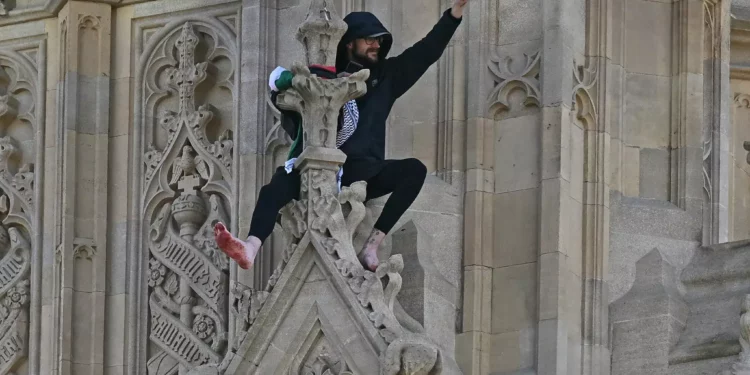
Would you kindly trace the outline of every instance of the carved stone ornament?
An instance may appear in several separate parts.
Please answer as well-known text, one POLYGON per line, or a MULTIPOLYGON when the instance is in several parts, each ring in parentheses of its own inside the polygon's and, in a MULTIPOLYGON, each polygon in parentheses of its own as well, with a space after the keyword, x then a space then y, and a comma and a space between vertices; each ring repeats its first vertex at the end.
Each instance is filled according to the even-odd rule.
MULTIPOLYGON (((735 107, 739 108, 746 109, 750 108, 750 95, 740 93, 736 93, 734 99, 735 107)), ((743 141, 743 149, 750 152, 750 145, 750 141, 743 141)), ((750 153, 746 157, 746 162, 750 165, 750 153)))
POLYGON ((750 95, 741 93, 737 93, 734 97, 734 101, 735 107, 740 108, 744 108, 746 109, 750 108, 750 95))
POLYGON ((574 113, 577 119, 582 122, 585 129, 595 130, 597 122, 597 109, 594 100, 596 96, 594 92, 598 76, 597 68, 596 64, 579 65, 574 61, 574 69, 573 74, 574 82, 571 112, 574 113))
POLYGON ((511 110, 510 95, 514 90, 521 90, 526 96, 523 102, 523 106, 539 106, 541 96, 539 76, 540 72, 541 51, 537 51, 532 53, 524 53, 520 56, 493 56, 490 60, 488 65, 489 69, 492 74, 492 78, 496 83, 488 98, 488 107, 490 115, 497 115, 503 112, 511 110))
MULTIPOLYGON (((375 272, 365 270, 359 261, 352 240, 366 216, 366 183, 360 182, 337 189, 336 172, 345 159, 343 153, 335 148, 338 112, 345 102, 365 94, 368 70, 344 78, 324 80, 310 74, 305 65, 296 62, 291 70, 294 74, 291 88, 278 96, 279 107, 303 114, 305 148, 296 163, 301 173, 300 199, 292 202, 282 209, 280 225, 289 243, 265 290, 257 291, 239 284, 232 284, 232 311, 241 324, 231 362, 227 368, 210 367, 220 373, 279 373, 299 375, 346 375, 363 372, 367 363, 379 363, 379 374, 441 374, 446 353, 425 335, 423 327, 404 311, 397 299, 402 283, 403 258, 395 254, 380 264, 375 272), (357 327, 355 337, 347 336, 346 345, 338 336, 332 325, 357 327), (357 357, 378 353, 367 361, 357 357)), ((329 40, 329 35, 341 35, 343 31, 329 32, 340 23, 328 1, 313 1, 306 22, 299 28, 310 63, 333 61, 336 39, 329 40), (319 43, 327 43, 323 50, 318 49, 319 43)))
POLYGON ((20 230, 15 227, 7 227, 3 225, 0 229, 0 277, 0 373, 6 374, 28 355, 28 326, 29 304, 31 296, 29 290, 30 285, 31 251, 30 243, 24 237, 20 230))
POLYGON ((308 14, 305 20, 298 29, 297 35, 297 39, 303 46, 306 52, 307 61, 309 65, 315 64, 332 66, 335 65, 336 53, 336 47, 338 42, 347 30, 347 25, 338 15, 335 10, 335 6, 332 1, 324 0, 312 0, 308 14))
POLYGON ((292 87, 277 97, 277 103, 280 108, 295 111, 301 114, 304 121, 304 135, 305 145, 315 147, 336 148, 337 121, 339 111, 346 102, 366 94, 366 86, 365 82, 369 76, 369 70, 362 70, 346 78, 328 79, 323 79, 311 74, 307 66, 300 63, 294 63, 291 70, 294 75, 292 87))
POLYGON ((0 135, 0 210, 0 374, 10 374, 24 364, 29 353, 29 342, 32 299, 38 301, 39 295, 32 295, 32 244, 30 239, 36 231, 36 222, 34 161, 39 150, 34 148, 35 138, 16 138, 20 134, 35 134, 39 125, 37 119, 37 106, 41 105, 37 93, 39 73, 33 60, 15 51, 0 48, 0 135), (18 129, 25 130, 19 134, 18 129))
POLYGON ((162 38, 152 37, 155 42, 153 60, 146 64, 145 86, 151 95, 144 98, 145 107, 159 118, 151 136, 145 140, 148 146, 143 155, 144 167, 143 203, 144 215, 149 221, 147 242, 149 256, 147 265, 150 356, 147 362, 148 375, 166 375, 220 366, 229 348, 229 259, 217 248, 212 228, 216 222, 231 223, 227 210, 232 199, 232 124, 214 122, 214 108, 208 103, 199 103, 197 98, 209 95, 197 95, 202 83, 213 71, 225 78, 223 82, 219 76, 210 79, 222 90, 232 91, 236 40, 225 36, 208 22, 186 22, 178 27, 164 32, 162 38), (232 64, 231 72, 222 71, 226 66, 210 69, 212 61, 227 58, 232 64), (159 94, 164 98, 161 102, 151 99, 159 94), (213 141, 209 134, 218 134, 213 141))

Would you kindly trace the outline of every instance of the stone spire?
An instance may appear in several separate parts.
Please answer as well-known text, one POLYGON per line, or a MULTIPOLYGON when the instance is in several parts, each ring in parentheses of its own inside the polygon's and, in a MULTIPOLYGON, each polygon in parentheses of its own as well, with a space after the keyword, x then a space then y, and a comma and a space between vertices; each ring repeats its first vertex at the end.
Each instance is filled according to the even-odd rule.
POLYGON ((347 29, 347 25, 338 15, 335 10, 335 6, 330 6, 330 8, 327 0, 312 0, 306 21, 299 28, 297 34, 297 39, 304 47, 306 54, 308 65, 316 64, 321 65, 331 66, 335 65, 336 49, 338 42, 345 33, 347 29))
MULTIPOLYGON (((345 154, 336 148, 336 140, 339 111, 346 102, 364 95, 367 89, 365 82, 369 75, 369 70, 363 70, 348 77, 333 79, 323 79, 311 74, 306 65, 295 63, 290 70, 295 74, 291 88, 279 95, 277 102, 280 108, 296 111, 302 115, 304 148, 295 166, 301 171, 302 178, 301 203, 306 207, 305 218, 313 230, 322 238, 336 235, 335 231, 342 231, 341 236, 345 238, 346 223, 329 223, 332 211, 341 210, 336 198, 338 191, 336 175, 346 158, 345 154)), ((314 0, 304 23, 299 28, 297 37, 304 47, 309 64, 334 65, 337 45, 347 26, 336 13, 332 5, 326 0, 314 0)), ((356 255, 350 246, 346 246, 346 250, 342 250, 341 257, 356 262, 356 255)))
MULTIPOLYGON (((205 365, 189 375, 210 375, 256 373, 329 373, 343 375, 361 371, 384 374, 461 374, 451 354, 426 336, 422 326, 405 312, 396 298, 402 286, 403 257, 399 254, 392 255, 373 272, 364 269, 357 258, 352 238, 365 216, 366 182, 357 182, 338 191, 337 174, 347 155, 336 148, 337 123, 340 109, 345 103, 366 93, 367 69, 343 78, 323 79, 311 74, 306 65, 297 62, 291 69, 294 74, 291 87, 277 97, 279 108, 296 111, 302 115, 304 150, 295 163, 301 174, 300 199, 292 202, 281 210, 281 225, 288 243, 264 291, 253 291, 248 288, 235 287, 233 307, 239 326, 238 341, 220 364, 205 365), (327 321, 348 329, 344 341, 340 340, 337 331, 327 321), (302 338, 292 344, 286 338, 302 338), (322 277, 329 281, 320 283, 322 277)), ((347 28, 326 0, 313 0, 307 19, 299 28, 298 39, 304 47, 309 64, 333 65, 335 60, 335 47, 347 28)))

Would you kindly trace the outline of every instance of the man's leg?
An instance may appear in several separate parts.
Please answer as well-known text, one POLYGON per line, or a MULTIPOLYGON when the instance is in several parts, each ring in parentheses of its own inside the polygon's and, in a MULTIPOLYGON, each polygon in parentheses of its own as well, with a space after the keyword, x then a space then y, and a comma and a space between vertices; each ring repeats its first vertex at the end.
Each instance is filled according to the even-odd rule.
POLYGON ((360 254, 360 259, 365 266, 373 272, 378 266, 377 250, 385 237, 417 197, 425 181, 427 170, 423 163, 417 159, 412 158, 392 162, 385 167, 376 175, 367 181, 367 201, 391 193, 391 195, 387 201, 380 216, 375 224, 372 232, 360 254))
POLYGON ((218 247, 228 256, 236 261, 241 268, 248 269, 253 265, 254 259, 263 243, 272 233, 278 212, 287 204, 294 199, 299 199, 300 181, 299 171, 294 170, 288 175, 283 168, 279 168, 272 178, 270 183, 261 188, 255 210, 252 219, 249 233, 246 241, 239 240, 230 233, 222 223, 217 223, 214 228, 215 237, 218 247))

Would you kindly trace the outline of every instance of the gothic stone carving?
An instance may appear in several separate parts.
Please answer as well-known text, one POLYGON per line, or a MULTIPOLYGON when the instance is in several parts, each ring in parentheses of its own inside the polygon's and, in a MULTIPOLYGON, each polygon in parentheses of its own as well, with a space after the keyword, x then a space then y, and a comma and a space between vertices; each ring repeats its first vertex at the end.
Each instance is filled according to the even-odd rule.
POLYGON ((281 125, 281 121, 282 114, 273 104, 268 96, 266 100, 268 110, 271 116, 272 122, 270 129, 266 135, 265 142, 265 152, 272 155, 279 148, 291 145, 292 142, 289 136, 283 129, 281 125))
POLYGON ((212 228, 216 222, 230 223, 226 208, 231 199, 232 169, 232 125, 213 122, 215 109, 208 103, 198 103, 200 91, 210 72, 217 73, 215 89, 233 91, 234 64, 229 72, 220 70, 223 65, 211 66, 214 61, 226 59, 233 63, 236 49, 234 39, 228 38, 208 22, 187 23, 167 32, 154 48, 154 58, 148 60, 145 79, 147 94, 144 98, 147 110, 158 115, 158 127, 152 126, 153 132, 147 136, 148 148, 143 157, 145 165, 144 200, 145 214, 150 223, 147 241, 149 250, 148 273, 151 355, 148 361, 148 375, 172 374, 178 368, 183 372, 205 365, 218 365, 224 357, 228 344, 229 261, 216 246, 212 228), (173 111, 164 103, 171 103, 178 111, 173 111), (199 56, 199 51, 207 51, 204 56, 199 56), (220 134, 212 140, 210 134, 220 134), (196 62, 200 57, 206 61, 196 62), (166 88, 159 83, 166 82, 166 88))
POLYGON ((30 296, 29 289, 30 285, 31 251, 30 245, 20 230, 16 227, 1 225, 0 230, 0 272, 0 373, 9 373, 27 356, 28 342, 28 321, 30 296))
POLYGON ((520 56, 506 56, 502 57, 494 56, 490 59, 488 66, 492 74, 492 78, 496 83, 494 88, 490 94, 488 100, 488 106, 489 112, 492 116, 496 116, 506 111, 511 111, 510 93, 517 89, 523 91, 526 97, 523 103, 524 106, 539 106, 541 94, 539 78, 541 55, 541 51, 537 51, 529 54, 525 53, 520 56))
MULTIPOLYGON (((307 226, 304 220, 310 220, 306 213, 306 206, 298 201, 290 203, 284 210, 282 224, 284 231, 293 241, 266 289, 262 293, 239 285, 234 291, 234 312, 244 318, 246 323, 244 330, 249 331, 283 273, 288 270, 284 267, 295 252, 308 250, 311 243, 321 250, 320 254, 329 257, 338 270, 332 277, 341 277, 359 305, 355 308, 363 308, 371 326, 376 329, 386 349, 380 354, 380 374, 440 374, 443 367, 444 354, 439 347, 424 336, 422 327, 402 310, 396 299, 402 284, 403 259, 400 255, 393 256, 381 264, 375 272, 366 271, 359 262, 342 256, 354 252, 351 239, 365 215, 364 194, 366 186, 363 181, 343 188, 339 194, 330 199, 322 198, 315 210, 327 213, 329 218, 321 221, 321 216, 315 216, 311 221, 319 224, 307 226), (309 235, 325 229, 325 234, 309 235)), ((348 374, 348 364, 337 356, 332 362, 330 350, 329 357, 310 357, 316 359, 298 368, 289 368, 289 374, 348 374)), ((314 350, 313 346, 300 358, 308 358, 314 350)), ((303 189, 313 189, 312 183, 303 189)), ((243 336, 242 340, 251 338, 243 336)))
MULTIPOLYGON (((745 94, 741 93, 736 93, 734 97, 734 103, 736 108, 741 108, 746 109, 750 108, 750 95, 745 94)), ((743 143, 743 147, 746 151, 750 151, 750 142, 746 141, 743 143)), ((750 164, 750 152, 746 157, 747 164, 750 164)))
POLYGON ((20 128, 30 128, 29 134, 35 133, 38 126, 36 112, 39 105, 37 91, 37 70, 29 58, 13 51, 0 49, 0 373, 11 373, 23 364, 28 354, 29 342, 30 303, 32 298, 31 291, 32 247, 30 239, 35 230, 34 179, 33 169, 37 151, 34 139, 21 138, 20 128))
POLYGON ((336 133, 338 114, 342 106, 348 101, 364 95, 366 91, 365 81, 369 76, 369 70, 362 70, 346 78, 326 80, 313 75, 305 65, 296 62, 290 70, 294 73, 293 88, 286 91, 278 96, 277 101, 280 108, 287 110, 293 110, 301 114, 305 120, 304 133, 304 139, 306 147, 323 147, 336 149, 336 133))
MULTIPOLYGON (((702 138, 703 149, 702 162, 703 186, 705 195, 705 199, 709 202, 713 201, 712 157, 713 159, 714 124, 712 120, 708 124, 704 124, 702 138)), ((713 1, 703 1, 704 15, 704 33, 706 33, 704 46, 705 52, 713 71, 713 58, 716 49, 715 40, 716 25, 715 18, 715 5, 713 1)), ((710 101, 710 98, 705 99, 710 101)))
POLYGON ((329 4, 329 0, 312 0, 310 6, 309 11, 305 21, 303 22, 298 30, 297 37, 298 41, 302 44, 306 52, 307 59, 309 64, 335 65, 336 51, 336 45, 346 31, 347 25, 336 13, 333 4, 329 4))
MULTIPOLYGON (((293 88, 281 93, 277 100, 279 107, 286 110, 293 110, 301 114, 305 120, 304 133, 304 144, 308 147, 323 147, 335 149, 338 112, 345 103, 365 94, 366 90, 365 80, 369 77, 369 70, 362 70, 346 78, 325 80, 312 75, 305 64, 295 63, 291 69, 295 76, 292 84, 293 88)), ((328 0, 313 0, 305 21, 298 29, 297 38, 305 49, 308 64, 335 65, 336 45, 347 29, 345 22, 337 15, 333 6, 328 0)))
MULTIPOLYGON (((423 329, 405 314, 396 299, 402 284, 403 261, 400 255, 392 256, 373 272, 365 270, 357 259, 351 239, 367 213, 363 202, 366 195, 366 183, 357 183, 337 191, 336 172, 344 160, 343 153, 335 148, 338 111, 348 101, 364 94, 369 71, 364 70, 345 78, 324 80, 312 75, 304 64, 295 63, 291 70, 295 75, 291 88, 278 96, 279 107, 296 111, 303 115, 305 149, 299 158, 297 167, 301 169, 300 200, 291 202, 282 212, 281 226, 290 243, 279 266, 272 276, 265 291, 261 294, 243 286, 235 288, 235 312, 245 323, 247 334, 238 346, 254 352, 240 354, 251 356, 256 361, 266 352, 268 343, 276 334, 278 316, 268 317, 288 307, 280 307, 278 298, 286 287, 297 289, 304 276, 294 272, 305 272, 299 260, 311 251, 323 259, 315 262, 319 268, 329 268, 321 273, 330 279, 329 287, 342 288, 338 294, 349 301, 348 308, 361 309, 352 315, 366 319, 358 324, 368 324, 360 332, 369 334, 380 354, 380 374, 438 374, 442 367, 441 350, 422 334, 423 329), (259 327, 253 326, 259 320, 265 323, 259 327)), ((343 35, 342 23, 329 8, 326 0, 314 0, 305 23, 300 28, 300 39, 307 51, 308 63, 332 64, 335 50, 332 35, 343 35)), ((279 368, 290 374, 350 374, 348 362, 339 355, 320 349, 327 341, 324 336, 302 349, 294 357, 305 362, 301 365, 279 368)), ((294 300, 282 303, 289 306, 294 300)))
POLYGON ((598 75, 596 64, 588 64, 585 66, 579 65, 574 61, 574 69, 573 73, 574 83, 571 112, 575 114, 577 119, 583 122, 584 129, 595 130, 597 125, 597 111, 594 99, 596 96, 594 91, 598 75))
POLYGON ((746 108, 746 109, 750 108, 750 95, 745 94, 741 93, 737 93, 734 97, 734 101, 735 107, 740 108, 746 108))

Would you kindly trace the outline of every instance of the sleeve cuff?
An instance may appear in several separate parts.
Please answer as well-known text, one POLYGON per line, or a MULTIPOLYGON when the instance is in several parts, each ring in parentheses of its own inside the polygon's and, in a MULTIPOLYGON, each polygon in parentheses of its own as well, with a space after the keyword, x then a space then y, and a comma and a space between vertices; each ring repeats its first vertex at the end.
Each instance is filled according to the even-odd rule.
POLYGON ((457 24, 460 24, 462 20, 463 16, 462 18, 457 18, 453 16, 451 12, 452 8, 448 8, 444 13, 444 17, 452 21, 457 24))

